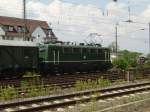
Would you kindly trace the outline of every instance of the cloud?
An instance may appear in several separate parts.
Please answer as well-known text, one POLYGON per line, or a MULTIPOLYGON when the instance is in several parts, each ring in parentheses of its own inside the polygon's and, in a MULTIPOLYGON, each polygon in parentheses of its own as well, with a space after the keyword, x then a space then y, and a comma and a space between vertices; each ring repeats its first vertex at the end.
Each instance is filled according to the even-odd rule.
MULTIPOLYGON (((105 22, 105 19, 102 14, 102 11, 96 7, 92 5, 84 5, 78 4, 80 5, 75 5, 71 3, 64 3, 60 1, 56 0, 54 0, 52 3, 48 4, 45 5, 45 4, 38 2, 39 3, 34 3, 33 1, 28 3, 28 5, 32 6, 30 10, 36 14, 34 15, 39 15, 38 18, 44 20, 42 19, 49 21, 60 39, 62 40, 75 41, 83 41, 89 34, 90 33, 96 32, 97 33, 101 33, 105 30, 108 29, 106 24, 102 22, 105 22), (99 25, 103 26, 104 27, 99 27, 99 25), (36 7, 39 7, 39 9, 36 9, 36 7), (67 34, 65 35, 60 35, 62 34, 67 34)), ((107 32, 106 30, 105 32, 107 32)))
POLYGON ((149 21, 150 17, 150 5, 148 5, 148 7, 142 12, 141 16, 144 17, 146 18, 144 19, 149 21))
POLYGON ((22 0, 0 0, 0 15, 9 16, 18 17, 22 17, 23 16, 22 13, 22 0))
POLYGON ((150 1, 148 0, 129 0, 129 2, 135 5, 148 4, 150 3, 150 1))
POLYGON ((119 13, 124 12, 124 8, 125 10, 128 6, 128 5, 124 3, 111 2, 106 5, 106 9, 111 11, 115 13, 119 13))
MULTIPOLYGON (((133 23, 135 24, 123 22, 128 19, 128 5, 127 3, 119 2, 120 3, 109 2, 105 7, 108 11, 108 15, 105 13, 103 16, 103 11, 99 8, 93 5, 88 4, 86 5, 69 3, 58 0, 53 0, 52 2, 45 4, 39 1, 33 0, 32 1, 28 1, 27 6, 27 17, 33 19, 38 19, 48 21, 48 22, 54 30, 54 31, 59 39, 59 40, 83 42, 90 33, 96 33, 100 34, 99 39, 97 39, 97 42, 101 42, 99 40, 103 39, 103 45, 107 46, 109 44, 113 41, 115 41, 115 26, 116 22, 119 22, 118 29, 118 41, 120 48, 125 49, 142 51, 143 52, 147 52, 147 51, 144 46, 148 44, 149 43, 145 43, 145 40, 147 40, 147 30, 143 31, 138 30, 142 28, 148 28, 146 27, 148 26, 135 23, 133 23)), ((11 16, 22 17, 22 0, 15 0, 11 1, 5 0, 0 0, 0 15, 11 16), (12 4, 10 5, 7 4, 12 4)), ((141 17, 131 16, 131 18, 135 21, 140 21, 144 22, 142 16, 147 17, 149 17, 150 13, 150 5, 141 15, 139 14, 141 17)), ((140 3, 144 0, 138 0, 140 5, 140 3)), ((132 0, 131 3, 132 3, 136 0, 132 0)))

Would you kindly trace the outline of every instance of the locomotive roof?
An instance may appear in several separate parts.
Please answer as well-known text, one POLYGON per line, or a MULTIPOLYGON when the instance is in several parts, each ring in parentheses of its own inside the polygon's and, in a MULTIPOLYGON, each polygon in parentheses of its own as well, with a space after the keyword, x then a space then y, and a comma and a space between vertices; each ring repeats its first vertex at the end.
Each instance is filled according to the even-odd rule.
POLYGON ((36 43, 27 41, 22 41, 8 40, 0 40, 0 46, 14 46, 27 47, 36 47, 37 46, 36 43))
POLYGON ((109 48, 104 47, 96 46, 82 45, 72 45, 58 44, 42 44, 42 46, 55 46, 64 47, 68 47, 81 48, 96 48, 107 49, 109 48))

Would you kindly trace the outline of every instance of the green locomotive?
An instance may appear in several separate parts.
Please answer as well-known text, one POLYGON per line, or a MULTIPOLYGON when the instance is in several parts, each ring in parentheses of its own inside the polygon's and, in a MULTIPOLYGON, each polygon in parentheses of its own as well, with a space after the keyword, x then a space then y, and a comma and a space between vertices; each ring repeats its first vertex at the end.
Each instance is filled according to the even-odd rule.
POLYGON ((39 57, 40 63, 39 65, 40 71, 44 72, 53 73, 68 73, 83 72, 102 71, 106 70, 111 67, 110 55, 110 51, 108 48, 100 47, 102 46, 98 44, 94 45, 86 45, 82 44, 78 45, 69 44, 57 43, 59 44, 54 44, 50 43, 52 44, 43 44, 39 45, 39 57))

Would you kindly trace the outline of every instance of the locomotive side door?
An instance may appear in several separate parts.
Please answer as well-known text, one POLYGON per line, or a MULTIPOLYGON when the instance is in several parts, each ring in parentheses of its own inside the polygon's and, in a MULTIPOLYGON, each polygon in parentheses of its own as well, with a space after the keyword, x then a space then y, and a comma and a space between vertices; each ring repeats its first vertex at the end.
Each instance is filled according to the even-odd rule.
POLYGON ((60 62, 60 50, 56 48, 54 49, 53 50, 53 63, 54 65, 58 65, 60 62))
POLYGON ((24 49, 24 55, 23 53, 24 57, 24 62, 25 68, 29 68, 32 67, 32 62, 33 64, 32 60, 33 62, 31 55, 32 57, 32 53, 30 49, 28 48, 25 48, 19 50, 23 50, 24 49))

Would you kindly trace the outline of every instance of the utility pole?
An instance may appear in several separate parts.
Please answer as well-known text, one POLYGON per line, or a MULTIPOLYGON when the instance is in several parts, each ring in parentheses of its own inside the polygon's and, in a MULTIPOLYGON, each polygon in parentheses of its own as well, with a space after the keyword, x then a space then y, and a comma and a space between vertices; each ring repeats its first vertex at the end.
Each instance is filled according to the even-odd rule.
POLYGON ((24 26, 23 37, 25 41, 26 39, 26 0, 23 0, 23 20, 24 26))
POLYGON ((150 53, 150 22, 149 24, 149 55, 150 53))
POLYGON ((131 11, 130 6, 128 6, 128 10, 129 16, 129 23, 131 20, 131 11))
POLYGON ((26 19, 26 0, 23 0, 23 18, 26 19))
POLYGON ((118 55, 118 30, 117 25, 116 23, 115 30, 115 40, 116 52, 116 58, 118 55))
POLYGON ((131 10, 130 5, 130 1, 128 1, 128 10, 129 18, 129 22, 131 22, 131 10))

